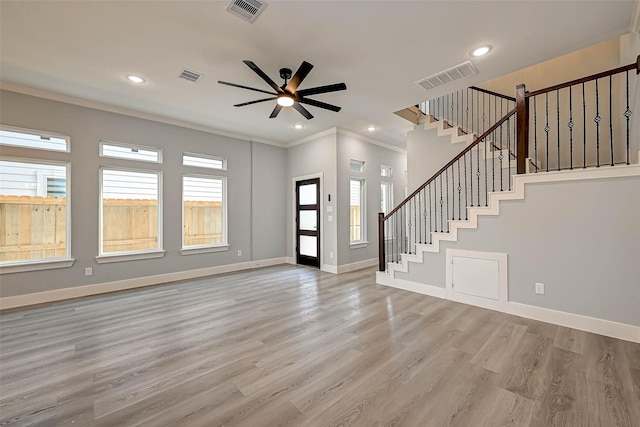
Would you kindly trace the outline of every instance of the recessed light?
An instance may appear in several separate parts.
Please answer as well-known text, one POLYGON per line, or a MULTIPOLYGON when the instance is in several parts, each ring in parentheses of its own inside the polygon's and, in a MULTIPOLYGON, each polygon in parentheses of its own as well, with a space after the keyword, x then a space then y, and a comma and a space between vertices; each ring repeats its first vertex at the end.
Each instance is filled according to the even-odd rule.
POLYGON ((491 50, 491 46, 487 45, 483 46, 481 46, 476 48, 471 51, 471 55, 475 57, 477 57, 482 56, 486 54, 491 50))
POLYGON ((296 129, 298 129, 298 130, 303 128, 305 126, 301 124, 295 124, 292 126, 296 129))
POLYGON ((378 129, 374 126, 372 125, 368 127, 367 130, 371 132, 375 131, 378 129))
POLYGON ((146 80, 145 79, 139 76, 135 75, 126 75, 127 79, 132 82, 135 83, 142 83, 146 80))

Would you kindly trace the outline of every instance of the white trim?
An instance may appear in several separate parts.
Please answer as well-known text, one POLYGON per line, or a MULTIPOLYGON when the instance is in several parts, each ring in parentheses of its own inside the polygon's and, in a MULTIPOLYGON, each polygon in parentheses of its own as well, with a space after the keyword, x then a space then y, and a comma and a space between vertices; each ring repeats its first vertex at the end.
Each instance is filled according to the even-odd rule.
POLYGON ((70 258, 66 258, 62 259, 58 258, 54 259, 45 259, 47 258, 34 261, 0 265, 0 275, 22 272, 35 271, 71 267, 76 259, 70 258))
POLYGON ((334 274, 338 274, 338 267, 334 265, 324 264, 322 264, 321 271, 322 271, 334 274))
POLYGON ((474 251, 455 249, 447 249, 445 258, 446 260, 446 279, 445 283, 446 289, 446 299, 467 304, 500 311, 504 311, 508 300, 508 294, 507 253, 502 253, 474 251), (494 300, 485 298, 456 292, 453 283, 453 257, 461 257, 497 261, 498 263, 499 287, 499 300, 494 300))
POLYGON ((261 268, 275 265, 288 264, 288 257, 278 257, 280 258, 275 258, 262 260, 254 261, 251 262, 251 268, 261 268))
POLYGON ((406 154, 407 150, 400 147, 379 141, 363 135, 340 128, 335 128, 338 135, 346 136, 360 139, 368 143, 387 149, 401 153, 406 154))
POLYGON ((77 98, 48 91, 24 86, 8 82, 0 81, 0 89, 8 91, 51 100, 84 107, 128 116, 200 131, 212 134, 243 140, 248 142, 252 141, 283 148, 287 148, 287 145, 280 142, 262 139, 243 134, 228 132, 218 129, 154 114, 146 113, 130 109, 107 104, 100 102, 77 98))
POLYGON ((259 264, 259 267, 284 263, 285 257, 277 258, 251 262, 247 262, 190 270, 116 281, 75 287, 8 297, 0 298, 0 310, 53 302, 57 301, 137 288, 177 281, 184 280, 232 272, 254 268, 254 264, 259 264))
POLYGON ((358 270, 374 266, 378 264, 378 258, 372 258, 365 260, 356 262, 348 264, 341 265, 337 267, 337 274, 341 274, 344 273, 358 270))
POLYGON ((182 166, 189 168, 193 167, 194 168, 210 170, 219 171, 227 171, 227 158, 222 157, 213 155, 195 153, 193 152, 182 152, 182 166), (217 160, 222 162, 222 168, 217 168, 212 167, 197 165, 188 165, 184 164, 184 156, 193 157, 209 160, 217 160))
POLYGON ((297 140, 292 141, 284 146, 285 148, 289 148, 319 139, 325 136, 332 135, 337 135, 337 128, 334 127, 308 136, 297 140))
POLYGON ((161 258, 165 255, 165 250, 150 250, 152 251, 133 252, 123 253, 107 254, 103 254, 95 257, 97 263, 102 264, 107 263, 122 262, 140 260, 148 259, 161 258))
POLYGON ((296 265, 295 258, 293 257, 285 257, 286 259, 286 261, 285 261, 287 264, 296 265))
POLYGON ((592 317, 566 312, 535 306, 514 302, 509 302, 504 312, 523 317, 555 324, 562 326, 598 334, 629 341, 640 343, 640 326, 636 326, 592 317))
POLYGON ((224 245, 208 246, 184 248, 180 250, 181 255, 191 255, 208 253, 229 251, 230 245, 226 244, 224 245))
POLYGON ((352 242, 348 245, 350 245, 350 249, 356 249, 363 248, 367 247, 369 242, 365 240, 366 241, 358 241, 352 242))
POLYGON ((640 33, 640 0, 636 0, 634 4, 634 7, 631 18, 630 32, 640 33))
POLYGON ((376 274, 376 282, 379 284, 388 286, 408 291, 422 294, 439 298, 446 299, 446 289, 438 286, 424 284, 403 279, 391 278, 391 276, 385 272, 378 271, 376 274))

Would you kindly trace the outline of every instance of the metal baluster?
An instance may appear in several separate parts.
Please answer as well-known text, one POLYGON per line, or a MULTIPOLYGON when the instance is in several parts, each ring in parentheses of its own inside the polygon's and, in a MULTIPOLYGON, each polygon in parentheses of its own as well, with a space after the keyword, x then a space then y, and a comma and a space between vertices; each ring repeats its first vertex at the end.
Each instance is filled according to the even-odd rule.
POLYGON ((587 151, 586 144, 587 139, 586 116, 585 93, 585 85, 583 81, 582 86, 582 100, 583 122, 583 168, 587 168, 586 163, 587 159, 586 155, 587 151))
POLYGON ((484 167, 485 187, 485 206, 488 206, 488 183, 487 162, 487 139, 485 136, 484 143, 484 167))
POLYGON ((467 132, 473 133, 470 127, 469 126, 469 88, 467 88, 466 91, 466 104, 465 102, 466 110, 466 127, 467 132))
POLYGON ((474 121, 474 94, 475 90, 472 90, 471 95, 471 128, 472 132, 475 132, 474 121))
POLYGON ((460 164, 460 160, 457 160, 458 174, 458 197, 459 201, 458 212, 459 210, 458 220, 461 220, 461 188, 462 190, 461 183, 460 164))
POLYGON ((559 90, 556 91, 557 114, 557 168, 558 172, 561 168, 560 155, 560 105, 560 99, 559 90))
POLYGON ((503 159, 504 159, 502 143, 502 136, 504 132, 502 123, 499 128, 501 140, 501 144, 499 157, 500 169, 499 167, 500 183, 500 192, 504 191, 503 188, 503 159))
POLYGON ((546 170, 548 173, 549 169, 549 131, 550 129, 549 124, 548 109, 549 111, 548 104, 548 93, 549 92, 545 93, 545 97, 546 125, 544 129, 546 133, 546 170))
POLYGON ((440 223, 441 227, 440 228, 440 232, 444 232, 444 215, 443 206, 444 202, 443 195, 443 190, 442 175, 440 175, 440 223))
POLYGON ((429 214, 429 244, 433 243, 432 242, 432 218, 431 209, 432 205, 431 190, 431 183, 429 183, 428 188, 429 186, 428 194, 429 214))
POLYGON ((437 198, 437 178, 433 180, 434 184, 434 213, 433 217, 434 223, 434 232, 436 233, 438 232, 437 221, 437 206, 436 204, 438 199, 437 198))
POLYGON ((538 173, 538 164, 537 143, 537 110, 536 101, 537 97, 533 96, 534 112, 534 147, 535 169, 535 173, 538 173))
POLYGON ((452 192, 452 213, 453 213, 452 217, 449 217, 453 220, 455 220, 455 173, 453 165, 451 166, 452 176, 452 188, 451 186, 452 192))
POLYGON ((418 192, 417 196, 418 200, 418 210, 416 213, 418 240, 421 245, 422 241, 422 213, 421 196, 421 192, 418 192))
POLYGON ((510 192, 511 188, 511 161, 510 140, 510 118, 508 118, 506 124, 507 133, 508 163, 508 189, 510 192))
POLYGON ((446 197, 446 210, 447 228, 447 232, 449 232, 449 196, 448 175, 448 167, 445 171, 445 177, 446 197))
POLYGON ((469 150, 470 160, 470 192, 471 204, 470 206, 474 207, 473 188, 473 149, 469 150))
POLYGON ((574 169, 573 168, 573 135, 572 133, 574 124, 573 120, 572 109, 572 88, 570 85, 569 89, 569 93, 570 115, 570 119, 568 123, 569 130, 570 134, 570 170, 574 169))
POLYGON ((485 104, 485 94, 483 91, 482 96, 482 126, 483 124, 482 130, 483 135, 484 133, 486 128, 485 127, 485 108, 484 110, 485 104))
POLYGON ((629 120, 632 113, 629 107, 629 69, 626 72, 626 109, 623 114, 626 118, 626 164, 629 165, 630 163, 630 124, 629 120))
POLYGON ((417 211, 417 203, 419 199, 414 198, 414 205, 413 203, 414 211, 414 221, 413 225, 414 229, 414 253, 417 253, 416 252, 415 248, 418 241, 418 223, 417 218, 418 220, 417 211))
POLYGON ((464 173, 465 193, 465 220, 468 220, 468 211, 467 206, 468 208, 467 191, 467 169, 466 156, 466 152, 463 156, 464 166, 464 173))
MULTIPOLYGON (((491 160, 492 166, 492 191, 495 192, 495 157, 496 156, 492 155, 492 162, 491 160)), ((495 150, 496 136, 496 131, 494 130, 492 134, 492 145, 494 146, 494 150, 495 150)))
POLYGON ((456 91, 456 123, 459 124, 460 127, 463 128, 461 123, 460 120, 460 100, 459 102, 460 95, 460 91, 456 91))
POLYGON ((599 155, 600 145, 600 141, 599 124, 601 120, 599 113, 599 98, 598 83, 598 79, 596 79, 595 82, 596 106, 596 117, 593 119, 596 124, 596 167, 600 167, 600 159, 599 155))
POLYGON ((610 139, 611 161, 611 166, 614 166, 614 153, 613 128, 612 121, 613 123, 612 104, 612 74, 609 77, 609 127, 610 139))
POLYGON ((480 167, 480 156, 479 152, 480 146, 479 144, 476 145, 477 163, 477 170, 476 174, 477 178, 477 206, 481 206, 480 197, 480 178, 481 174, 480 167))

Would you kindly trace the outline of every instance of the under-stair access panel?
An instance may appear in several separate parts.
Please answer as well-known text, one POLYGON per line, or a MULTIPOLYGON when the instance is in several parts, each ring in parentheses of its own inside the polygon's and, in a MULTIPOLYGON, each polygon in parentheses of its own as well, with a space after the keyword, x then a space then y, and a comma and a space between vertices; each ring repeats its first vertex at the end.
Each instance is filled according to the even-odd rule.
POLYGON ((447 277, 447 290, 448 298, 454 300, 470 304, 489 307, 496 305, 507 301, 507 283, 506 264, 507 254, 457 250, 448 249, 446 258, 448 266, 447 277))

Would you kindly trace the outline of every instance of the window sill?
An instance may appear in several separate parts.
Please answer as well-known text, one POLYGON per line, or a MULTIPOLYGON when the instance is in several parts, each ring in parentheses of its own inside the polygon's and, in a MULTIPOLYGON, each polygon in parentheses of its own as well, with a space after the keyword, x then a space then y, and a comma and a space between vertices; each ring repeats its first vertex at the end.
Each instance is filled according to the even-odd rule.
POLYGON ((189 255, 209 253, 228 251, 231 245, 218 245, 216 246, 198 247, 184 248, 180 251, 182 255, 189 255))
POLYGON ((52 269, 63 268, 67 268, 72 266, 75 260, 71 258, 57 258, 55 259, 49 259, 34 261, 10 263, 0 266, 0 274, 5 274, 52 269))
POLYGON ((361 242, 356 242, 350 243, 350 249, 354 249, 363 248, 368 246, 368 241, 359 241, 361 242))
POLYGON ((149 259, 160 258, 165 255, 165 250, 156 250, 158 251, 153 251, 121 254, 105 255, 96 256, 95 258, 97 263, 101 264, 106 263, 122 262, 129 261, 149 259))

